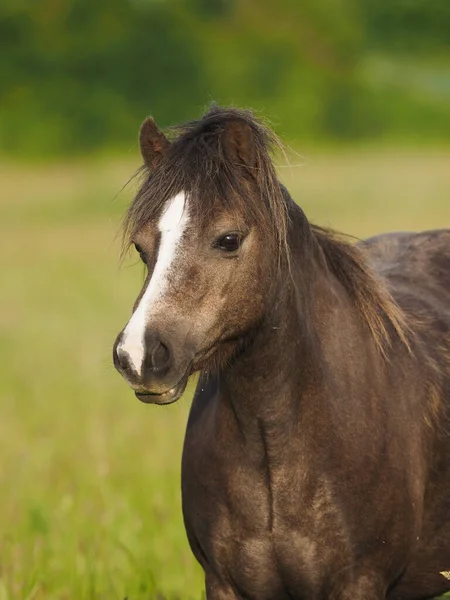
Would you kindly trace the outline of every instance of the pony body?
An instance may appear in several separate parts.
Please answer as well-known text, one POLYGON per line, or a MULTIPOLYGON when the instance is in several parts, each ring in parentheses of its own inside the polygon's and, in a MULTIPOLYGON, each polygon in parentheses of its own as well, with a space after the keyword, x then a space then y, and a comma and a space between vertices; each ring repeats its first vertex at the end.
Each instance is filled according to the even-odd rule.
MULTIPOLYGON (((178 260, 178 274, 169 282, 159 311, 149 312, 143 338, 147 349, 141 373, 136 373, 125 352, 114 361, 142 400, 158 403, 175 400, 180 394, 178 379, 201 372, 187 428, 182 463, 183 512, 190 545, 205 572, 207 600, 256 599, 428 599, 450 589, 450 489, 450 230, 382 235, 352 246, 327 231, 311 225, 277 178, 268 154, 274 138, 249 112, 215 108, 199 121, 183 126, 171 143, 150 123, 141 131, 141 147, 149 174, 127 216, 127 230, 131 241, 138 242, 150 271, 141 298, 152 279, 156 241, 155 226, 169 200, 182 190, 189 199, 189 218, 178 260), (164 376, 156 367, 163 348, 166 362, 164 376)), ((119 334, 115 352, 124 338, 119 334)))

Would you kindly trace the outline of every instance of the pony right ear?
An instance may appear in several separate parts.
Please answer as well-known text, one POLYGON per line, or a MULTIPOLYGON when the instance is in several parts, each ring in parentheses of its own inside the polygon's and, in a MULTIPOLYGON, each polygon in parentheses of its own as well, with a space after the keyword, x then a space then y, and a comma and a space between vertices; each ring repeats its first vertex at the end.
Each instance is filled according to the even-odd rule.
POLYGON ((170 145, 169 141, 165 136, 158 128, 153 118, 149 117, 142 123, 139 134, 139 141, 141 153, 144 162, 150 171, 153 171, 166 152, 170 145))
POLYGON ((254 134, 250 125, 241 120, 235 119, 227 122, 222 137, 222 141, 225 151, 231 159, 236 163, 246 167, 251 171, 257 166, 257 159, 255 145, 254 134))

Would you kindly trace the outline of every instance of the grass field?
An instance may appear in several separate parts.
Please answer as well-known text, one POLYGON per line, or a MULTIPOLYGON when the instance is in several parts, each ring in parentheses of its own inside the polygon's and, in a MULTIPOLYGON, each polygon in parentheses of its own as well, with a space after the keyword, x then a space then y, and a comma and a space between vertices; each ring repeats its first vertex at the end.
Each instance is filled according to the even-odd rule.
MULTIPOLYGON (((202 575, 188 548, 181 517, 179 471, 182 442, 189 402, 187 398, 169 408, 141 405, 113 369, 110 357, 113 339, 127 320, 143 274, 135 259, 119 266, 117 233, 121 216, 129 200, 129 192, 118 193, 139 162, 131 157, 124 161, 32 167, 0 164, 2 188, 0 206, 0 410, 0 600, 148 600, 161 597, 197 600, 202 597, 202 575)), ((281 177, 311 219, 361 237, 389 229, 418 229, 450 226, 450 153, 421 154, 395 153, 327 155, 293 160, 303 165, 280 169, 281 177)))

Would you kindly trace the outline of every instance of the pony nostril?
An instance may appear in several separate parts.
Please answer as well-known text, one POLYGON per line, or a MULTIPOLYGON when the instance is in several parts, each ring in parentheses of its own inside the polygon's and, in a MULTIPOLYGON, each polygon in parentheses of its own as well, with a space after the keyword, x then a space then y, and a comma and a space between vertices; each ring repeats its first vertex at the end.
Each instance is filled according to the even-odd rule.
POLYGON ((156 373, 160 373, 168 368, 171 359, 169 347, 160 341, 156 340, 153 345, 149 352, 150 364, 152 370, 156 373))
POLYGON ((161 342, 154 351, 153 354, 154 363, 159 364, 167 362, 169 356, 169 352, 167 347, 161 342))

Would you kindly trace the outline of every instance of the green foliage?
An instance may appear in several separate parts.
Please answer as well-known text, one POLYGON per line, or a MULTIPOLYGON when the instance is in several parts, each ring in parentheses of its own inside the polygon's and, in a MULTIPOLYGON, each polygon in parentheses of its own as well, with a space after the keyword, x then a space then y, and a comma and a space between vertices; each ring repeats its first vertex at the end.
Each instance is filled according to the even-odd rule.
POLYGON ((194 43, 182 22, 161 4, 136 8, 132 3, 119 0, 99 0, 94 3, 89 0, 44 0, 9 10, 3 16, 0 26, 0 38, 8 50, 0 54, 0 71, 5 74, 0 95, 2 122, 2 146, 6 152, 68 152, 94 149, 106 144, 130 144, 130 132, 134 133, 141 119, 151 109, 159 120, 168 123, 170 119, 180 120, 189 117, 189 108, 201 102, 198 63, 194 43), (182 100, 184 89, 189 91, 190 105, 186 107, 182 100))
POLYGON ((412 53, 416 55, 442 53, 448 52, 450 48, 450 3, 446 0, 393 0, 387 1, 367 0, 361 4, 368 34, 368 43, 377 48, 387 48, 392 51, 412 53))
POLYGON ((137 127, 149 112, 164 126, 198 116, 204 105, 213 100, 251 107, 278 121, 290 139, 347 140, 378 137, 407 138, 450 139, 442 123, 450 120, 450 61, 449 57, 450 6, 447 0, 317 0, 144 0, 5 0, 0 8, 0 152, 12 154, 69 154, 104 149, 127 149, 135 143, 137 127), (436 86, 425 82, 419 90, 388 80, 373 82, 372 59, 378 55, 393 67, 406 52, 423 69, 433 71, 437 61, 440 65, 440 93, 436 94, 436 86), (407 131, 390 99, 401 99, 404 112, 418 114, 420 123, 411 122, 407 131))

